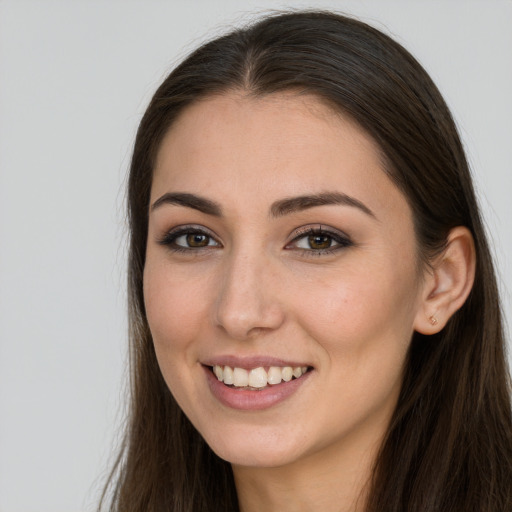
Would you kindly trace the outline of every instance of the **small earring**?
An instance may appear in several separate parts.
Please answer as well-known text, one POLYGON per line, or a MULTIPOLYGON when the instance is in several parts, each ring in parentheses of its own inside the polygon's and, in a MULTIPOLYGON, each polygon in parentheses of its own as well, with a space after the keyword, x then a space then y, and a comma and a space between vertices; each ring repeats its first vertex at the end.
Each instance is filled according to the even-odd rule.
POLYGON ((433 315, 429 317, 429 320, 432 326, 433 326, 437 325, 438 321, 436 317, 433 315))

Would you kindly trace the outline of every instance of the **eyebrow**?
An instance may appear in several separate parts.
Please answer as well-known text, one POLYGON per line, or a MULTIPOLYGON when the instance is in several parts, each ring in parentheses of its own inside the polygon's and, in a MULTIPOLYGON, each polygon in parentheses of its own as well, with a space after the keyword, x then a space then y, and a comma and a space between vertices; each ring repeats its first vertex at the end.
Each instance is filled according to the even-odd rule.
MULTIPOLYGON (((270 214, 273 217, 281 217, 296 212, 319 206, 330 205, 337 205, 348 206, 357 208, 372 218, 376 219, 375 214, 363 203, 357 199, 346 194, 337 192, 325 192, 312 195, 306 195, 282 199, 275 202, 271 205, 270 214)), ((152 204, 151 212, 165 204, 182 206, 194 209, 206 214, 218 217, 222 217, 222 209, 220 205, 213 201, 191 193, 165 193, 152 204)))
POLYGON ((335 192, 326 192, 313 195, 307 195, 283 199, 275 202, 271 207, 270 213, 274 217, 278 217, 290 214, 296 212, 319 206, 328 205, 340 205, 353 207, 357 208, 366 214, 376 219, 375 214, 363 203, 357 199, 346 194, 335 192))
POLYGON ((219 204, 215 202, 190 193, 166 193, 156 200, 151 207, 151 211, 153 211, 161 206, 165 204, 176 205, 182 206, 194 209, 206 214, 219 217, 222 216, 222 210, 219 204))

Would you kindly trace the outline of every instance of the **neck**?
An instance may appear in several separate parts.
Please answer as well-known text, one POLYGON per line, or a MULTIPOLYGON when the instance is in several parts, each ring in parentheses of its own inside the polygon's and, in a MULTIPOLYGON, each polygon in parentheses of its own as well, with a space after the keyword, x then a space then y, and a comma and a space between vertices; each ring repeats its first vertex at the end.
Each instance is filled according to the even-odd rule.
POLYGON ((254 512, 264 510, 268 512, 311 512, 315 511, 330 512, 362 512, 365 506, 368 483, 370 479, 377 451, 381 442, 362 446, 357 443, 338 447, 330 445, 323 450, 289 464, 278 467, 255 467, 233 466, 235 481, 241 512, 254 512))

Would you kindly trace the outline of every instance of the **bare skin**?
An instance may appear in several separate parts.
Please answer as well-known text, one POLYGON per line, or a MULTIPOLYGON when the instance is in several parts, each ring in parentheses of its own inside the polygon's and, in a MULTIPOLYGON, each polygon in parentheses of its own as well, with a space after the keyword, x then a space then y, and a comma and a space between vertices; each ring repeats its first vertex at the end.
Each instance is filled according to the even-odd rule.
POLYGON ((148 319, 163 375, 176 400, 212 449, 232 464, 242 512, 265 511, 317 511, 355 512, 363 509, 366 483, 398 398, 405 358, 414 330, 429 333, 439 330, 464 297, 465 285, 450 293, 468 271, 472 245, 463 231, 453 233, 453 253, 438 273, 427 272, 419 264, 411 212, 406 200, 384 172, 375 143, 355 123, 333 112, 314 97, 283 93, 256 99, 236 91, 192 104, 173 125, 160 147, 152 186, 144 290, 148 319), (309 369, 300 379, 279 385, 289 391, 275 401, 271 384, 262 390, 236 388, 216 380, 211 369, 229 364, 249 371, 254 367, 297 365, 309 369), (438 321, 435 327, 427 320, 434 312, 438 321))

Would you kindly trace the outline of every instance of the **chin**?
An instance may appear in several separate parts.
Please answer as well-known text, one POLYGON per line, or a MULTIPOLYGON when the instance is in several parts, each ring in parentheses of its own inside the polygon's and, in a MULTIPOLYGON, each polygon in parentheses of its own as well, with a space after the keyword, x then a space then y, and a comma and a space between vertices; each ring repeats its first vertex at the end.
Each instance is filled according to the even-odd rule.
POLYGON ((293 462, 297 458, 287 453, 278 453, 274 450, 262 450, 248 449, 245 451, 240 451, 236 452, 231 449, 214 451, 219 457, 235 466, 239 466, 257 468, 271 468, 284 466, 293 462))
POLYGON ((220 439, 206 439, 206 441, 215 454, 224 460, 236 466, 255 467, 263 468, 266 467, 277 467, 286 465, 296 460, 302 453, 304 449, 303 443, 295 443, 287 436, 286 441, 279 435, 274 438, 270 437, 266 437, 254 436, 250 434, 243 434, 241 435, 228 435, 224 436, 220 439))

